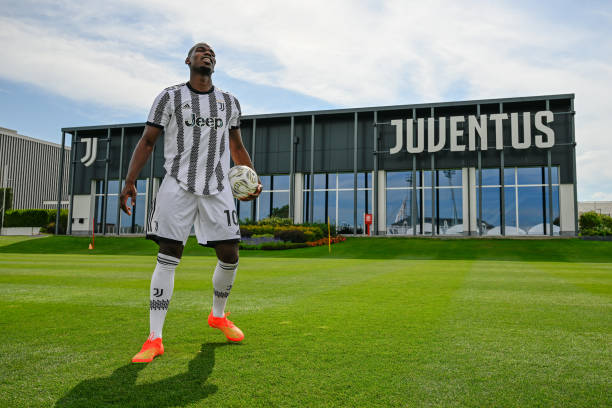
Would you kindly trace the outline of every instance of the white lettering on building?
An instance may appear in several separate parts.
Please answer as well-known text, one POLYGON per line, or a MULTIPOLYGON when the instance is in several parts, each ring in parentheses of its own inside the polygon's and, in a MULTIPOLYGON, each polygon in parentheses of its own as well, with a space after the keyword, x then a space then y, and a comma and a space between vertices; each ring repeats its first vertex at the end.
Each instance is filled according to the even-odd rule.
MULTIPOLYGON (((553 111, 539 111, 534 116, 535 133, 532 138, 531 112, 522 112, 523 126, 519 130, 519 113, 501 113, 486 115, 469 115, 465 126, 466 116, 454 116, 449 118, 449 143, 450 151, 457 152, 468 150, 472 151, 488 149, 487 129, 490 121, 494 122, 495 134, 495 149, 503 150, 503 135, 504 121, 510 120, 510 136, 512 149, 527 149, 534 145, 538 148, 549 148, 554 146, 555 138, 554 131, 547 125, 554 121, 553 111)), ((438 132, 435 131, 435 118, 427 118, 427 152, 432 153, 442 150, 447 144, 446 135, 446 117, 438 117, 438 132)), ((407 137, 406 152, 411 153, 421 153, 425 151, 425 118, 418 118, 416 125, 417 140, 415 145, 414 129, 415 125, 413 119, 405 119, 407 137)), ((391 121, 391 125, 396 126, 396 137, 395 146, 390 149, 390 154, 396 154, 404 149, 404 141, 403 120, 397 119, 391 121)))

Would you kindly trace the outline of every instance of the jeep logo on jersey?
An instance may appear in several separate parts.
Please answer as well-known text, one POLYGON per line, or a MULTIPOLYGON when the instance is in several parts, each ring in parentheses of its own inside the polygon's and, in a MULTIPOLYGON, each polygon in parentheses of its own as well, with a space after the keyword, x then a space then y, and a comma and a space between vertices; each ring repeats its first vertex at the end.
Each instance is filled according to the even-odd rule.
POLYGON ((81 138, 79 142, 85 143, 85 154, 80 161, 87 167, 91 166, 95 162, 97 155, 97 146, 98 138, 81 138))
POLYGON ((208 117, 210 118, 197 117, 193 113, 190 120, 185 120, 185 125, 190 127, 193 126, 199 126, 197 127, 207 126, 211 128, 217 129, 223 126, 223 120, 220 118, 216 118, 208 117))

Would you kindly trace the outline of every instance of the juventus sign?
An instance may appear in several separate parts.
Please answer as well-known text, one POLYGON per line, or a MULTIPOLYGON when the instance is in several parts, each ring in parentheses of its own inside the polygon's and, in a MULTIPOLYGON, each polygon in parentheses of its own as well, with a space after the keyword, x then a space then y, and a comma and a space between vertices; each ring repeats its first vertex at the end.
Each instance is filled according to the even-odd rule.
POLYGON ((85 154, 80 161, 87 167, 91 166, 95 162, 97 155, 97 146, 98 138, 82 138, 80 141, 85 143, 85 154))
MULTIPOLYGON (((510 123, 511 144, 513 149, 527 149, 534 145, 538 148, 549 148, 555 145, 555 135, 553 129, 546 125, 554 121, 553 111, 539 111, 533 115, 533 119, 536 132, 532 135, 532 114, 528 112, 522 112, 522 132, 519 125, 519 113, 503 113, 475 116, 460 116, 432 118, 416 118, 416 144, 415 140, 415 126, 414 119, 406 119, 407 137, 406 152, 411 153, 420 153, 426 151, 430 153, 440 151, 448 145, 452 152, 466 151, 487 150, 488 146, 488 139, 487 132, 491 121, 495 134, 495 148, 501 151, 504 147, 503 122, 509 119, 510 123), (425 145, 425 120, 427 120, 427 145, 425 145), (446 130, 448 118, 449 131, 446 130), (477 148, 477 137, 480 142, 477 148), (467 141, 465 132, 467 127, 467 141), (450 138, 447 142, 447 133, 450 138), (521 139, 518 134, 522 133, 521 139)), ((404 150, 404 120, 398 119, 390 121, 396 128, 396 145, 389 150, 392 155, 404 150)))

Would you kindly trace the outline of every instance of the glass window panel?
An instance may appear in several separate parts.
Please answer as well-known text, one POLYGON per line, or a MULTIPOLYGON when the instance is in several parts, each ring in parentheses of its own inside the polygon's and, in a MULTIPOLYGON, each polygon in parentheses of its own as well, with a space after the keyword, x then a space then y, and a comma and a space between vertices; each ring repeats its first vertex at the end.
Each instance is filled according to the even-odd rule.
POLYGON ((314 183, 315 189, 325 189, 326 187, 326 178, 327 174, 315 174, 314 177, 314 183))
POLYGON ((136 187, 139 194, 141 193, 145 194, 147 190, 147 184, 146 180, 142 179, 140 179, 136 181, 136 187))
POLYGON ((288 218, 289 212, 289 192, 274 192, 272 197, 274 202, 272 202, 273 206, 272 215, 276 217, 284 218, 288 218))
MULTIPOLYGON (((560 220, 559 197, 559 186, 553 186, 552 189, 553 214, 553 235, 560 235, 560 220)), ((546 193, 545 197, 546 203, 546 211, 548 211, 548 189, 546 189, 546 193)), ((547 227, 546 232, 549 233, 548 230, 549 227, 547 227)))
MULTIPOLYGON (((424 199, 424 215, 422 225, 422 230, 424 235, 431 235, 432 231, 432 188, 425 188, 422 190, 424 199)), ((431 172, 429 172, 429 176, 431 176, 431 172)))
POLYGON ((354 173, 339 173, 338 176, 338 188, 351 188, 351 190, 354 186, 354 173))
POLYGON ((366 173, 358 173, 358 179, 357 177, 358 183, 358 188, 372 188, 372 173, 368 172, 366 173), (367 186, 366 184, 367 181, 367 186))
POLYGON ((437 233, 444 235, 457 235, 463 233, 463 222, 462 189, 458 188, 451 188, 447 189, 438 189, 437 192, 438 212, 437 217, 437 224, 438 226, 437 233))
POLYGON ((387 234, 394 235, 398 234, 403 235, 408 234, 412 234, 412 190, 387 190, 387 197, 386 220, 387 234))
POLYGON ((314 198, 314 222, 326 223, 327 221, 326 216, 335 221, 335 192, 331 191, 316 191, 314 198), (326 204, 326 197, 327 199, 327 207, 326 204), (326 212, 326 207, 327 209, 327 215, 326 212))
POLYGON ((452 169, 450 170, 438 170, 438 177, 437 186, 462 186, 462 169, 452 169))
POLYGON ((119 181, 117 180, 109 180, 108 185, 108 190, 109 194, 117 194, 119 183, 119 181))
POLYGON ((358 191, 357 198, 357 215, 358 233, 365 233, 365 217, 364 217, 366 213, 372 214, 372 201, 371 203, 372 195, 372 189, 358 191))
POLYGON ((513 168, 504 168, 504 182, 505 186, 511 186, 516 184, 515 175, 515 168, 511 167, 513 168))
POLYGON ((539 184, 543 184, 543 180, 541 167, 525 167, 523 168, 517 168, 518 185, 539 184))
POLYGON ((423 172, 424 174, 424 185, 427 186, 431 186, 432 184, 432 172, 431 170, 427 170, 423 172))
POLYGON ((353 191, 339 191, 338 194, 338 220, 337 225, 340 233, 353 233, 354 211, 354 202, 353 191))
POLYGON ((520 231, 517 229, 516 214, 516 198, 515 194, 516 188, 514 187, 505 187, 504 190, 505 209, 504 213, 505 219, 505 235, 522 235, 520 231))
POLYGON ((530 235, 543 235, 545 230, 543 223, 548 223, 548 211, 544 197, 544 188, 540 187, 519 187, 518 190, 519 214, 519 224, 520 228, 530 235))
MULTIPOLYGON (((116 232, 117 222, 117 217, 118 195, 109 196, 108 197, 106 217, 106 222, 107 232, 116 232)), ((137 197, 137 205, 138 203, 138 195, 137 197)), ((117 183, 115 187, 118 185, 117 183)))
POLYGON ((271 193, 265 191, 260 194, 258 200, 257 198, 258 220, 266 218, 270 216, 270 205, 271 193))
POLYGON ((337 174, 335 173, 328 173, 328 188, 330 189, 334 189, 336 188, 337 180, 337 174))
POLYGON ((412 184, 412 172, 386 172, 386 187, 410 187, 412 184))
POLYGON ((274 185, 274 189, 277 190, 288 190, 289 188, 289 175, 274 175, 273 177, 274 185))
POLYGON ((500 188, 494 187, 482 188, 482 214, 480 224, 480 230, 483 235, 500 235, 500 188))
MULTIPOLYGON (((482 169, 482 184, 483 186, 494 185, 499 185, 499 179, 500 169, 482 169)), ((478 169, 476 169, 477 184, 478 186, 478 180, 479 174, 478 169)))
POLYGON ((247 202, 239 201, 237 199, 237 208, 239 208, 239 217, 240 221, 245 221, 247 220, 252 221, 252 213, 251 215, 253 201, 245 201, 247 202))
POLYGON ((271 180, 269 175, 259 175, 259 177, 260 181, 263 186, 263 191, 270 191, 271 187, 271 180))
MULTIPOLYGON (((558 174, 559 168, 555 166, 553 166, 551 167, 552 177, 552 184, 559 184, 558 174)), ((543 183, 548 184, 548 167, 545 167, 545 182, 543 183)))

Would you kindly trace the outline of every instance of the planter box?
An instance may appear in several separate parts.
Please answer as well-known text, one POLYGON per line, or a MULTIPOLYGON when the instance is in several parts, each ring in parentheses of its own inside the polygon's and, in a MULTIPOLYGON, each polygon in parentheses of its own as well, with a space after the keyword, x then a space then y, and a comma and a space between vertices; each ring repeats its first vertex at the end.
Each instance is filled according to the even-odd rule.
POLYGON ((6 227, 2 229, 1 235, 6 236, 10 236, 23 235, 30 236, 39 235, 41 227, 6 227))

